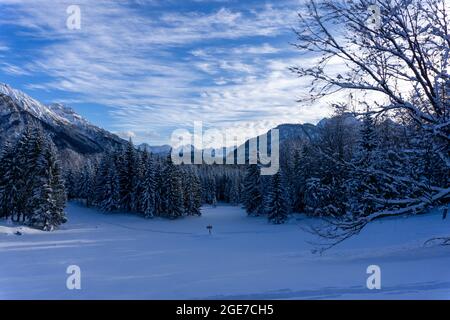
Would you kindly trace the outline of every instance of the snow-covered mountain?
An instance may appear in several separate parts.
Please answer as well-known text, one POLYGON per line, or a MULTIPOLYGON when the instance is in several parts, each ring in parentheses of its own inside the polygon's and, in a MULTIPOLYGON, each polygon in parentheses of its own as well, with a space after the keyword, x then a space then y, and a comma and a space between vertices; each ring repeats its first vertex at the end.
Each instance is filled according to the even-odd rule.
POLYGON ((51 110, 52 112, 70 123, 78 126, 79 127, 88 128, 92 126, 92 124, 90 123, 85 119, 81 116, 76 113, 73 109, 63 104, 59 103, 55 103, 47 105, 47 108, 51 110))
MULTIPOLYGON (((0 147, 7 141, 17 138, 27 125, 40 125, 52 138, 62 155, 63 164, 79 165, 87 158, 93 158, 98 157, 104 152, 125 144, 126 141, 111 133, 90 123, 68 106, 58 103, 46 105, 29 96, 23 92, 15 89, 6 84, 0 83, 0 147)), ((316 125, 310 124, 283 124, 276 127, 279 131, 280 145, 281 150, 289 148, 292 144, 296 144, 315 139, 318 135, 319 130, 332 120, 325 118, 316 125)), ((136 147, 141 150, 145 148, 150 152, 161 155, 169 154, 171 149, 170 145, 152 146, 144 143, 136 147)), ((359 122, 351 115, 345 117, 345 121, 349 124, 359 122)), ((234 152, 244 147, 248 155, 249 139, 234 152)), ((268 137, 269 144, 268 148, 270 151, 270 131, 268 137)), ((201 152, 192 147, 192 152, 201 152)), ((210 149, 202 151, 211 153, 210 149)))
MULTIPOLYGON (((2 100, 6 103, 9 99, 9 102, 14 103, 16 107, 15 111, 26 112, 32 116, 45 122, 51 124, 55 124, 68 121, 54 112, 49 108, 38 101, 32 98, 21 91, 14 89, 6 84, 0 83, 0 94, 2 97, 7 96, 2 100)), ((5 108, 3 105, 0 111, 0 115, 4 116, 9 114, 13 110, 10 108, 5 108)))
MULTIPOLYGON (((276 127, 273 129, 278 129, 279 135, 280 152, 282 152, 289 148, 293 145, 303 143, 307 141, 314 140, 318 135, 319 127, 312 124, 307 123, 303 124, 283 124, 276 127)), ((235 150, 235 158, 238 152, 242 152, 242 149, 246 149, 245 150, 246 159, 248 159, 250 142, 256 141, 256 145, 259 147, 260 136, 249 139, 246 141, 235 150)), ((271 129, 266 133, 267 137, 267 148, 270 153, 271 147, 271 129)))
POLYGON ((280 125, 275 128, 279 130, 279 138, 281 143, 290 140, 312 140, 317 137, 318 131, 318 127, 312 124, 306 123, 304 124, 284 124, 280 125))
POLYGON ((152 146, 146 143, 143 143, 139 145, 138 144, 137 148, 142 151, 146 150, 151 153, 158 155, 164 156, 169 154, 171 151, 171 147, 170 145, 152 146))
POLYGON ((346 126, 358 126, 362 123, 351 113, 344 113, 344 114, 330 118, 324 118, 318 122, 316 126, 319 128, 323 128, 328 125, 333 121, 337 119, 340 119, 341 123, 346 126))
POLYGON ((125 141, 113 134, 90 123, 67 106, 60 104, 56 104, 46 105, 34 99, 23 92, 15 89, 6 84, 0 84, 0 146, 9 140, 13 140, 18 137, 25 127, 29 125, 39 125, 52 137, 53 141, 62 155, 61 158, 64 164, 78 165, 87 158, 97 157, 104 152, 125 143, 125 141))

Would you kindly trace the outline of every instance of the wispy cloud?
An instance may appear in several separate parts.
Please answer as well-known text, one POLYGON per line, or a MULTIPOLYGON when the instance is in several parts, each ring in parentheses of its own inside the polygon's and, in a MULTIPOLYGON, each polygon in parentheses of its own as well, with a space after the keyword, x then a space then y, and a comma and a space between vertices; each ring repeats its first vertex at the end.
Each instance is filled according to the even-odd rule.
POLYGON ((4 13, 0 18, 0 26, 14 27, 16 39, 29 39, 33 44, 20 65, 7 61, 0 66, 3 72, 17 76, 40 76, 41 81, 27 84, 29 89, 53 91, 56 100, 70 100, 109 106, 109 115, 113 121, 105 126, 114 131, 132 133, 135 140, 156 143, 168 142, 172 130, 183 127, 188 128, 197 120, 202 120, 206 125, 222 129, 231 127, 238 131, 247 126, 249 122, 259 122, 262 131, 283 122, 313 122, 328 114, 327 108, 301 108, 295 101, 306 85, 294 77, 287 69, 290 65, 305 62, 297 57, 288 43, 291 36, 290 29, 295 23, 298 2, 277 1, 272 4, 253 3, 244 6, 219 2, 200 10, 196 6, 175 10, 159 1, 136 0, 132 1, 78 1, 82 15, 82 30, 68 30, 65 25, 67 16, 66 9, 72 1, 34 1, 0 0, 4 13))
MULTIPOLYGON (((29 75, 30 73, 22 68, 18 66, 7 63, 1 63, 0 65, 0 69, 4 72, 10 75, 29 75)), ((1 52, 1 48, 0 46, 0 50, 1 52)))

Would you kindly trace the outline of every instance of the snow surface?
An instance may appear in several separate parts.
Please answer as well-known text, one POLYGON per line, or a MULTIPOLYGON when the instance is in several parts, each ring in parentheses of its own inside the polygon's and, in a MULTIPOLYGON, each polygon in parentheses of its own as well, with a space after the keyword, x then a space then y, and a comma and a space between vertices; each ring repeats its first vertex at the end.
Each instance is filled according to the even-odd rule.
POLYGON ((242 209, 230 206, 203 207, 203 217, 189 217, 173 221, 158 219, 146 220, 136 216, 121 214, 105 214, 70 202, 67 209, 69 221, 60 230, 48 233, 0 222, 0 299, 254 299, 450 299, 450 248, 436 245, 424 246, 424 242, 431 237, 450 235, 450 219, 443 220, 439 212, 406 218, 391 218, 372 223, 359 235, 328 251, 321 256, 311 252, 314 247, 306 241, 315 240, 312 235, 304 231, 301 227, 318 221, 300 215, 292 219, 285 225, 271 225, 262 217, 247 217, 242 209), (66 285, 66 267, 74 264, 81 268, 81 290, 67 290, 66 285), (366 289, 367 267, 373 264, 381 266, 381 290, 366 289), (206 227, 211 223, 213 234, 209 235, 206 227), (23 235, 14 235, 18 229, 23 235))

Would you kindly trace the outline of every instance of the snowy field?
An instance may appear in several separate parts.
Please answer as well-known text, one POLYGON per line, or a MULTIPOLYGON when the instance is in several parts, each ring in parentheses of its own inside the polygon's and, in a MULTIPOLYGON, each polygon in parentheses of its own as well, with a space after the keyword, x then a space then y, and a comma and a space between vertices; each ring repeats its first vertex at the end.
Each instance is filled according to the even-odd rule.
POLYGON ((314 247, 306 242, 314 238, 300 227, 317 221, 299 215, 286 225, 271 225, 263 218, 249 218, 241 208, 222 205, 215 208, 203 207, 203 217, 190 217, 173 221, 159 219, 147 220, 129 215, 100 213, 92 209, 86 209, 75 203, 69 203, 67 210, 69 222, 56 232, 48 233, 0 222, 0 299, 355 299, 450 299, 450 246, 423 246, 424 242, 431 237, 448 235, 450 231, 450 219, 443 220, 439 211, 428 215, 384 220, 372 224, 359 235, 332 249, 321 256, 311 252, 314 247), (67 290, 66 285, 66 267, 77 264, 81 269, 81 290, 67 290), (381 290, 366 289, 366 268, 373 264, 381 266, 381 290), (210 223, 213 227, 213 234, 209 235, 206 228, 210 223), (18 229, 23 235, 16 235, 18 229))

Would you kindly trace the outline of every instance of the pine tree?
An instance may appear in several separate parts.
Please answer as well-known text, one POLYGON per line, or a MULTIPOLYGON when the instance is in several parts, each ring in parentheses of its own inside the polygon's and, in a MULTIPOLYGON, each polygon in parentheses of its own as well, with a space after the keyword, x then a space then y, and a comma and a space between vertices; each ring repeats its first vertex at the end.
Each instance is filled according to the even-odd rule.
POLYGON ((304 161, 307 157, 306 156, 306 152, 307 147, 305 146, 300 150, 296 150, 293 157, 292 169, 293 175, 291 179, 292 181, 292 207, 295 212, 303 212, 305 208, 304 194, 305 192, 306 179, 304 178, 309 174, 306 170, 307 166, 305 166, 304 161))
POLYGON ((377 146, 377 140, 375 126, 374 122, 370 114, 368 112, 364 114, 363 123, 361 131, 361 136, 360 147, 362 154, 361 161, 363 166, 370 166, 370 163, 373 159, 372 153, 373 153, 377 146))
POLYGON ((217 203, 217 184, 216 180, 214 176, 213 176, 209 178, 208 191, 210 204, 214 207, 216 207, 217 203))
POLYGON ((115 160, 116 159, 112 158, 107 161, 107 166, 105 178, 104 182, 102 200, 100 203, 100 208, 104 211, 108 212, 112 212, 118 210, 122 207, 121 203, 120 192, 120 183, 117 169, 115 160))
POLYGON ((54 213, 54 221, 56 221, 58 225, 66 222, 66 218, 64 212, 65 204, 66 206, 67 197, 65 185, 65 181, 63 177, 62 169, 59 161, 57 155, 56 147, 54 145, 50 140, 49 145, 49 163, 51 171, 51 176, 50 183, 54 196, 56 208, 56 213, 54 213))
POLYGON ((215 205, 217 202, 217 189, 215 176, 208 170, 207 174, 206 175, 203 179, 202 186, 202 200, 203 202, 208 204, 215 205))
POLYGON ((151 155, 145 150, 142 159, 142 163, 143 167, 142 172, 142 182, 140 186, 139 199, 139 210, 143 213, 144 217, 148 218, 152 217, 156 215, 156 204, 155 193, 156 189, 155 172, 155 166, 151 155))
POLYGON ((75 170, 69 169, 66 170, 65 178, 66 186, 65 186, 67 194, 67 198, 69 199, 73 199, 76 198, 76 179, 74 171, 75 170))
POLYGON ((350 161, 352 157, 352 153, 357 135, 356 128, 350 124, 346 120, 348 116, 344 113, 330 119, 321 127, 317 138, 307 148, 302 156, 302 164, 303 170, 300 170, 301 182, 304 186, 304 210, 306 214, 317 216, 341 216, 345 215, 347 211, 348 195, 346 182, 349 176, 349 171, 347 166, 342 163, 345 161, 350 161))
POLYGON ((27 210, 26 204, 29 197, 30 197, 29 190, 31 186, 29 182, 30 177, 34 164, 28 161, 30 145, 32 136, 31 129, 27 127, 15 144, 6 143, 2 154, 1 169, 2 173, 0 179, 1 215, 7 218, 11 217, 13 221, 19 222, 21 220, 23 223, 27 218, 26 212, 27 210))
POLYGON ((102 211, 109 212, 116 211, 121 208, 120 201, 120 189, 119 172, 117 165, 120 155, 116 150, 115 152, 105 154, 101 161, 94 180, 93 197, 93 201, 102 211))
POLYGON ((65 183, 57 156, 56 148, 51 140, 44 135, 41 128, 27 127, 14 145, 7 144, 2 155, 2 160, 0 184, 0 200, 1 216, 10 217, 17 222, 27 223, 34 227, 40 228, 44 230, 52 230, 66 221, 64 210, 66 199, 65 183))
POLYGON ((377 208, 377 204, 372 200, 380 194, 381 182, 378 176, 375 172, 377 154, 378 140, 375 124, 370 114, 367 112, 364 116, 363 120, 352 161, 355 166, 358 170, 349 174, 347 180, 344 184, 347 190, 347 211, 355 216, 363 216, 371 213, 377 208), (360 169, 364 170, 363 174, 360 169))
POLYGON ((155 208, 155 216, 162 216, 164 213, 164 201, 163 196, 164 192, 163 167, 161 163, 160 159, 157 159, 154 164, 155 170, 154 168, 155 188, 154 196, 155 208))
POLYGON ((33 159, 30 159, 30 150, 33 139, 33 133, 31 128, 27 127, 14 145, 7 144, 2 161, 3 172, 0 190, 4 197, 4 204, 3 211, 6 212, 6 216, 11 216, 12 220, 17 222, 21 221, 24 222, 27 218, 27 210, 26 206, 27 200, 30 196, 30 190, 31 186, 29 182, 32 176, 34 165, 33 159))
POLYGON ((240 203, 240 182, 237 176, 231 179, 231 184, 229 192, 229 202, 234 205, 236 205, 240 203))
POLYGON ((8 212, 5 207, 6 207, 6 205, 7 193, 5 193, 4 186, 5 182, 3 181, 5 177, 6 170, 5 165, 5 159, 6 155, 8 152, 7 151, 10 147, 6 142, 2 150, 0 157, 0 163, 2 163, 2 165, 0 165, 0 218, 7 218, 8 212))
MULTIPOLYGON (((40 228, 46 231, 51 231, 61 224, 66 222, 64 211, 66 197, 65 192, 64 182, 62 178, 61 170, 57 159, 56 148, 50 140, 42 136, 42 133, 38 132, 37 140, 38 142, 37 146, 42 143, 38 157, 34 168, 35 174, 33 178, 32 198, 30 199, 29 208, 32 212, 30 216, 30 225, 40 228)), ((35 152, 40 147, 35 147, 35 152)))
POLYGON ((201 215, 200 206, 201 208, 201 185, 200 180, 197 174, 192 169, 184 173, 183 185, 184 201, 184 210, 187 215, 201 215))
POLYGON ((76 182, 77 197, 84 200, 87 207, 91 206, 95 200, 94 193, 95 175, 94 170, 89 164, 85 164, 82 169, 76 182))
POLYGON ((262 206, 263 198, 261 193, 260 178, 260 169, 257 164, 252 164, 247 167, 246 175, 244 179, 243 192, 243 201, 244 207, 249 215, 259 215, 262 211, 262 206))
POLYGON ((130 139, 127 144, 122 157, 121 157, 118 165, 120 182, 121 202, 122 209, 126 211, 137 211, 137 204, 138 204, 136 191, 138 187, 138 174, 137 165, 138 163, 137 152, 135 148, 131 139, 130 139))
POLYGON ((182 216, 184 211, 183 208, 183 195, 182 182, 180 172, 178 168, 173 164, 170 153, 167 158, 164 170, 162 174, 163 179, 162 180, 163 184, 162 193, 163 210, 162 215, 169 218, 177 218, 182 216))
MULTIPOLYGON (((114 152, 106 152, 100 160, 99 166, 94 178, 94 185, 93 189, 94 197, 94 204, 100 207, 100 205, 104 199, 104 189, 106 182, 106 178, 108 174, 109 167, 111 166, 111 162, 114 161, 114 152)), ((74 179, 76 180, 76 174, 74 179)))
POLYGON ((278 224, 284 223, 287 219, 289 211, 288 204, 288 198, 284 184, 283 178, 280 169, 275 175, 271 176, 269 190, 266 196, 265 203, 265 209, 268 215, 268 220, 273 223, 278 224))
POLYGON ((4 146, 1 159, 1 164, 2 164, 0 168, 1 172, 0 179, 0 203, 1 207, 0 212, 0 216, 6 218, 12 217, 14 219, 13 215, 16 211, 17 204, 19 200, 18 198, 19 194, 16 182, 20 179, 23 167, 21 165, 15 158, 16 150, 16 146, 13 146, 8 143, 4 146))

